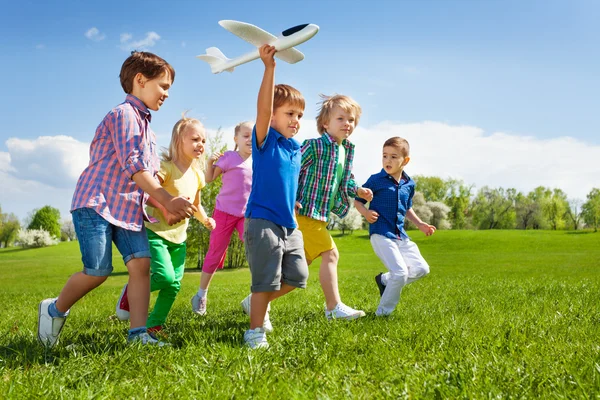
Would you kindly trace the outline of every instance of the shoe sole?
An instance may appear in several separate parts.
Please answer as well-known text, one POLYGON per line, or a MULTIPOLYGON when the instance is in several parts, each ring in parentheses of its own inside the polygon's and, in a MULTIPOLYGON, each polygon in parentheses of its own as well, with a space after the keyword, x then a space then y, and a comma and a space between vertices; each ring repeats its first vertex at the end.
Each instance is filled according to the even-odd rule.
POLYGON ((327 316, 327 319, 331 321, 332 320, 354 320, 365 316, 366 315, 364 312, 360 312, 360 313, 355 314, 345 317, 333 317, 327 316))

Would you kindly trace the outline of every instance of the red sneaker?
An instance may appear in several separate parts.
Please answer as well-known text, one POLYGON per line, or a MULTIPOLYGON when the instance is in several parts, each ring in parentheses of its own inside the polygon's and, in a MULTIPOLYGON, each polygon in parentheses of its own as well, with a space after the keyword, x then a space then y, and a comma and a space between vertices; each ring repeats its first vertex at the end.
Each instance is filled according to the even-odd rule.
POLYGON ((127 289, 128 285, 126 284, 123 288, 120 296, 117 303, 116 308, 116 314, 118 319, 123 320, 128 320, 130 315, 130 311, 127 294, 127 289))

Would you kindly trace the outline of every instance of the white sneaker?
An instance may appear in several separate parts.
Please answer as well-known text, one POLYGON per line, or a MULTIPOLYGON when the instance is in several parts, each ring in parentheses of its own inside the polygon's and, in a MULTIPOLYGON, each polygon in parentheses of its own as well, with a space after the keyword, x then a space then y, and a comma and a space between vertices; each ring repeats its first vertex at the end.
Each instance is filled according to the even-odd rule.
POLYGON ((325 315, 328 320, 336 319, 340 319, 351 320, 359 318, 365 316, 365 312, 361 310, 356 310, 340 302, 336 306, 334 309, 330 310, 325 309, 325 315))
POLYGON ((252 349, 265 348, 269 347, 268 341, 267 343, 266 333, 264 329, 259 327, 252 330, 247 330, 244 334, 244 340, 246 345, 252 349))
POLYGON ((123 288, 120 296, 118 299, 116 306, 116 314, 118 319, 124 321, 129 320, 130 315, 129 308, 129 304, 127 294, 127 283, 123 288))
POLYGON ((158 340, 146 332, 145 332, 138 335, 137 335, 130 339, 128 337, 128 342, 129 344, 150 345, 154 345, 159 347, 168 346, 169 344, 158 340))
MULTIPOLYGON (((265 315, 263 323, 263 328, 265 332, 270 333, 273 331, 273 327, 271 322, 269 314, 270 310, 270 304, 269 302, 265 315)), ((242 300, 241 305, 241 306, 243 310, 246 315, 250 316, 251 300, 252 293, 251 295, 250 293, 247 297, 242 300)))
POLYGON ((207 306, 207 297, 201 297, 196 293, 191 300, 192 310, 195 314, 201 315, 205 315, 207 311, 206 312, 207 306))
POLYGON ((38 314, 38 340, 45 346, 49 348, 53 347, 58 341, 59 336, 67 317, 51 317, 48 308, 57 298, 49 298, 51 299, 46 299, 40 302, 38 314))

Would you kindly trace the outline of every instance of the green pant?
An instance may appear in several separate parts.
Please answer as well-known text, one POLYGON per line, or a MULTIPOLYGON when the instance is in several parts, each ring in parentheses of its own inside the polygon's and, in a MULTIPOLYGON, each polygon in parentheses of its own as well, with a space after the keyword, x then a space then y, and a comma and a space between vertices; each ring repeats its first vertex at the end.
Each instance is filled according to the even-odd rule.
POLYGON ((160 290, 154 307, 148 318, 147 326, 152 327, 163 325, 180 289, 181 281, 183 277, 186 252, 186 243, 176 244, 166 240, 150 230, 147 231, 151 255, 151 291, 160 290))

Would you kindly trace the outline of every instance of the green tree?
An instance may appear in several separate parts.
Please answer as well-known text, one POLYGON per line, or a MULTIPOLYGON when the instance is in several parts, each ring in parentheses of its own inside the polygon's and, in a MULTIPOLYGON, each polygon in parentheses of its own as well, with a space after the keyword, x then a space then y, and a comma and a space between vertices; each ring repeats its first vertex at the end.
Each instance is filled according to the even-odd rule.
POLYGON ((579 229, 581 223, 582 217, 582 207, 583 201, 580 199, 569 199, 569 207, 567 210, 565 218, 572 224, 572 229, 575 230, 579 229))
POLYGON ((473 202, 472 208, 473 220, 474 224, 480 229, 511 229, 515 227, 516 214, 515 213, 515 206, 516 190, 511 188, 508 189, 498 188, 493 189, 485 186, 479 190, 479 192, 473 202))
POLYGON ((453 229, 463 229, 466 227, 469 210, 469 206, 471 201, 471 193, 473 186, 466 186, 462 180, 447 179, 448 190, 448 194, 444 202, 444 203, 450 207, 447 217, 453 229))
POLYGON ((541 209, 540 205, 529 196, 527 196, 519 192, 515 198, 516 226, 519 229, 525 229, 534 228, 535 222, 541 218, 541 209))
POLYGON ((9 247, 15 241, 18 236, 19 231, 21 226, 17 217, 13 213, 8 214, 2 213, 2 210, 0 206, 0 247, 9 247))
POLYGON ((449 183, 441 178, 433 176, 430 177, 426 176, 416 175, 413 179, 419 192, 423 194, 425 201, 445 201, 448 195, 449 183))
POLYGON ((593 227, 596 233, 600 224, 600 189, 594 187, 587 196, 587 201, 583 204, 582 209, 582 215, 584 220, 588 226, 593 227))
POLYGON ((542 211, 551 229, 555 230, 564 228, 565 224, 565 216, 569 207, 569 206, 566 194, 560 189, 554 189, 550 197, 542 204, 542 211))
POLYGON ((49 206, 45 206, 38 210, 35 210, 33 218, 28 227, 28 229, 39 229, 47 231, 50 235, 56 238, 60 238, 61 236, 60 214, 59 210, 53 207, 49 206))

